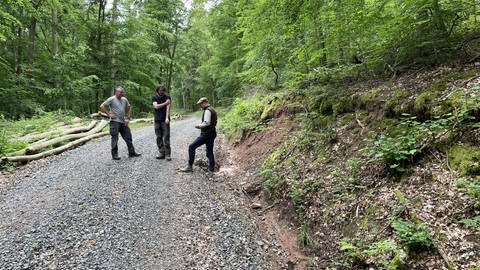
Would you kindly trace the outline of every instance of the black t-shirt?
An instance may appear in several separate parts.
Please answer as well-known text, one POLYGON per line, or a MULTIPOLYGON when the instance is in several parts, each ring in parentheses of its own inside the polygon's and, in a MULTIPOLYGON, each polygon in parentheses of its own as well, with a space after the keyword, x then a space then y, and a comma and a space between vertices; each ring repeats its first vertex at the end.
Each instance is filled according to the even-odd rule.
MULTIPOLYGON (((159 109, 154 109, 154 120, 157 122, 165 122, 166 112, 167 107, 166 106, 159 109)), ((157 95, 156 95, 152 97, 152 103, 154 102, 158 102, 156 103, 159 104, 166 102, 168 100, 172 101, 171 100, 170 96, 166 95, 161 96, 157 95)))

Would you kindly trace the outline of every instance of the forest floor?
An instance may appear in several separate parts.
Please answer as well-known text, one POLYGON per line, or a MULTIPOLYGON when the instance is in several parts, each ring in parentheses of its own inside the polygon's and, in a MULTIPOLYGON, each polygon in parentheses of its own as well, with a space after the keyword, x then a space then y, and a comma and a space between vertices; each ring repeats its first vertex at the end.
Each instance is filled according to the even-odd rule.
MULTIPOLYGON (((200 166, 195 167, 194 173, 180 173, 177 169, 185 164, 187 157, 187 146, 199 133, 193 126, 198 119, 193 117, 172 124, 172 161, 154 159, 157 153, 153 130, 151 126, 139 128, 133 131, 134 144, 141 157, 128 158, 125 143, 119 139, 121 161, 111 160, 109 137, 104 137, 62 154, 29 163, 7 175, 0 175, 0 269, 293 269, 301 255, 296 253, 294 234, 288 234, 288 227, 273 226, 273 212, 266 208, 254 211, 241 185, 244 174, 235 167, 227 146, 220 137, 216 146, 216 152, 221 169, 210 179, 200 166)), ((204 147, 196 151, 199 157, 203 156, 204 147)))
MULTIPOLYGON (((480 262, 479 224, 467 226, 466 222, 478 219, 478 171, 474 171, 479 161, 477 154, 479 142, 478 107, 480 79, 478 65, 462 67, 441 67, 433 69, 413 70, 398 77, 382 80, 377 78, 345 86, 345 91, 337 96, 338 86, 313 85, 309 88, 277 98, 268 99, 255 129, 242 131, 237 143, 233 146, 235 163, 243 174, 241 186, 253 204, 264 205, 258 212, 267 219, 266 225, 278 230, 278 239, 289 253, 291 260, 300 269, 454 269, 477 270, 480 262), (390 134, 392 141, 381 141, 396 153, 402 149, 394 144, 404 138, 396 135, 405 115, 417 116, 416 128, 428 126, 433 131, 426 121, 434 113, 438 113, 442 119, 466 109, 472 116, 456 130, 456 125, 443 127, 440 134, 450 131, 452 135, 448 140, 439 135, 426 148, 427 135, 418 136, 422 153, 410 158, 405 175, 399 176, 389 171, 383 159, 376 159, 372 153, 379 154, 379 148, 374 144, 382 138, 379 134, 390 134), (406 246, 405 239, 418 243, 425 239, 424 247, 406 246), (471 175, 461 172, 459 163, 473 171, 471 175), (452 106, 453 113, 443 112, 448 106, 452 106), (305 247, 298 247, 297 242, 307 243, 305 247), (365 150, 374 150, 369 155, 365 150), (476 104, 473 109, 468 104, 476 104), (462 152, 455 149, 467 149, 462 152), (421 235, 428 235, 427 240, 421 235)), ((405 138, 415 138, 412 127, 405 134, 405 138)))

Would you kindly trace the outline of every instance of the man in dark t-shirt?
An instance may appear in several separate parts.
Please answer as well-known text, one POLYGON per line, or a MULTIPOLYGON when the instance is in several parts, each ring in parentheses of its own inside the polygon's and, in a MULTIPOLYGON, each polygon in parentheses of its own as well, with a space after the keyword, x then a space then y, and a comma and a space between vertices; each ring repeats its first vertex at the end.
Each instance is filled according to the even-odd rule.
POLYGON ((152 102, 154 110, 154 126, 156 137, 156 141, 159 151, 159 155, 155 158, 160 159, 165 159, 169 161, 171 160, 170 135, 170 106, 171 100, 170 96, 166 95, 166 87, 162 85, 158 85, 156 88, 156 95, 152 97, 152 102))

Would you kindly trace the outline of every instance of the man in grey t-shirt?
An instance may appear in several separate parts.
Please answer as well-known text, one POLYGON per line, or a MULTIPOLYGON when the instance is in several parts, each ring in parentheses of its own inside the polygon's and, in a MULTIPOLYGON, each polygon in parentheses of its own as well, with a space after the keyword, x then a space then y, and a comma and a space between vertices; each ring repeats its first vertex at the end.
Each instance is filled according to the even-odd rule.
POLYGON ((102 110, 107 113, 110 117, 111 150, 112 159, 119 160, 120 158, 118 155, 118 134, 120 133, 127 145, 129 157, 136 157, 141 155, 136 153, 133 145, 131 132, 128 126, 129 120, 130 122, 132 112, 131 107, 128 101, 124 96, 125 91, 124 91, 123 87, 119 86, 115 88, 115 95, 110 97, 104 102, 100 106, 102 110), (128 115, 125 119, 125 111, 128 110, 128 115), (109 109, 107 112, 107 106, 109 109))

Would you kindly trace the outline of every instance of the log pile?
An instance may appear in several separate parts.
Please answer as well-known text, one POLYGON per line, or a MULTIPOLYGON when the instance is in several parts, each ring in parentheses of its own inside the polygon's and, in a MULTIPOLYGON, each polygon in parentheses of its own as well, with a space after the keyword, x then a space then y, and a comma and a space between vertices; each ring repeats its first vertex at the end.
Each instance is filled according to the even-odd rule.
POLYGON ((67 150, 78 146, 92 139, 107 135, 109 131, 101 132, 109 122, 105 120, 99 121, 92 121, 86 126, 80 126, 78 123, 73 125, 60 127, 52 131, 35 134, 30 134, 18 139, 20 139, 30 143, 27 147, 21 150, 8 154, 0 159, 0 163, 8 162, 26 162, 43 158, 52 155, 59 154, 67 150))

